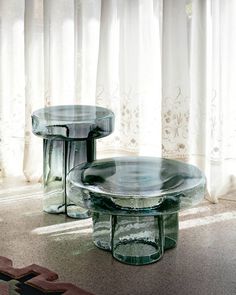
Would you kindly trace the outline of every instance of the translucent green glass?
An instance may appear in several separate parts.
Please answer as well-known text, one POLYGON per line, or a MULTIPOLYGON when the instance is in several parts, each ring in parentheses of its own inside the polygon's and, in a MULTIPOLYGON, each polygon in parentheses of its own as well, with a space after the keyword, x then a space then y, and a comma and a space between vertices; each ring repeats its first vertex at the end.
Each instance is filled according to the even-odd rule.
POLYGON ((112 237, 111 241, 112 247, 112 253, 113 257, 122 262, 129 264, 138 265, 142 265, 152 263, 158 260, 163 256, 164 250, 163 220, 162 216, 137 216, 133 217, 127 216, 120 216, 112 215, 112 237))
POLYGON ((86 218, 90 216, 90 212, 86 209, 82 207, 76 205, 72 202, 67 199, 66 189, 65 182, 67 172, 80 163, 86 162, 88 159, 87 149, 88 143, 90 146, 90 160, 93 160, 95 157, 95 141, 72 141, 50 140, 44 139, 44 166, 43 181, 44 187, 43 210, 48 213, 63 213, 65 212, 68 216, 76 218, 86 218))
POLYGON ((179 211, 194 205, 201 201, 204 195, 206 182, 204 174, 196 167, 182 162, 158 158, 144 157, 122 157, 99 160, 79 165, 71 170, 67 178, 68 196, 72 202, 93 212, 93 235, 94 243, 100 248, 112 251, 112 255, 117 259, 125 263, 139 265, 151 263, 160 259, 163 254, 163 250, 174 248, 177 244, 179 227, 178 216, 179 211))
POLYGON ((68 200, 66 189, 66 176, 69 170, 81 163, 93 161, 96 157, 95 140, 108 135, 114 130, 114 114, 109 110, 101 107, 80 105, 71 105, 67 106, 57 106, 49 107, 38 110, 33 113, 32 118, 33 134, 43 137, 44 165, 43 177, 44 183, 44 191, 43 210, 49 213, 61 213, 65 212, 68 216, 76 218, 86 218, 90 216, 90 212, 86 208, 75 205, 73 202, 68 200))
POLYGON ((111 239, 112 229, 111 225, 112 221, 112 215, 102 214, 95 212, 92 214, 93 226, 93 241, 96 246, 104 250, 111 250, 111 239))
MULTIPOLYGON (((93 223, 93 240, 95 245, 100 248, 104 250, 112 250, 112 230, 111 232, 112 224, 112 215, 98 213, 94 212, 92 215, 93 223)), ((163 246, 165 250, 173 248, 177 246, 179 228, 178 213, 169 214, 163 215, 163 231, 164 237, 163 246)))

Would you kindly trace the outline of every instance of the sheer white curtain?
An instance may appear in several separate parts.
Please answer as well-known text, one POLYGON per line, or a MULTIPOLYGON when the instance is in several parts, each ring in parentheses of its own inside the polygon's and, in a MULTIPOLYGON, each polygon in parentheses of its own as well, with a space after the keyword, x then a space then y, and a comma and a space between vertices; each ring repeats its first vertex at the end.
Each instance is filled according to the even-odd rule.
POLYGON ((113 135, 101 140, 98 145, 98 156, 121 154, 142 154, 176 158, 196 164, 205 171, 208 179, 209 198, 214 201, 220 196, 233 192, 236 186, 235 180, 236 138, 235 85, 234 81, 236 66, 234 35, 236 34, 236 17, 235 1, 185 0, 131 0, 0 0, 0 67, 1 71, 0 84, 0 169, 3 176, 22 176, 31 181, 38 180, 42 172, 42 141, 31 134, 31 121, 30 116, 33 110, 48 105, 80 103, 85 104, 96 104, 110 108, 116 113, 116 130, 113 135))
POLYGON ((236 85, 235 81, 236 73, 236 9, 236 1, 232 0, 224 1, 217 0, 212 2, 212 18, 209 22, 209 27, 211 39, 209 51, 209 62, 208 66, 209 70, 208 77, 209 88, 211 92, 211 101, 208 102, 209 106, 210 133, 208 147, 212 162, 209 180, 215 197, 220 196, 225 197, 236 200, 236 85))

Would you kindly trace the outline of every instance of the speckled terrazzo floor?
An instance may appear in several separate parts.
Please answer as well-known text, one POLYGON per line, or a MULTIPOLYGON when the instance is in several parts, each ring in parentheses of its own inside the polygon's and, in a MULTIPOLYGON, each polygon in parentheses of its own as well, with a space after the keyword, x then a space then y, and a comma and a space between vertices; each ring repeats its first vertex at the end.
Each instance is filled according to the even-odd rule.
POLYGON ((162 260, 152 265, 138 267, 121 264, 113 259, 110 253, 97 249, 91 241, 91 220, 78 221, 67 218, 62 215, 49 215, 41 211, 42 196, 38 186, 15 189, 11 193, 11 186, 1 186, 0 191, 0 255, 5 256, 13 260, 15 266, 20 267, 33 263, 49 268, 59 274, 60 280, 64 280, 78 285, 82 288, 98 295, 120 294, 125 295, 177 294, 188 295, 232 295, 236 293, 236 202, 228 201, 222 201, 216 205, 210 204, 206 201, 196 207, 181 213, 179 242, 177 248, 166 252, 162 260))

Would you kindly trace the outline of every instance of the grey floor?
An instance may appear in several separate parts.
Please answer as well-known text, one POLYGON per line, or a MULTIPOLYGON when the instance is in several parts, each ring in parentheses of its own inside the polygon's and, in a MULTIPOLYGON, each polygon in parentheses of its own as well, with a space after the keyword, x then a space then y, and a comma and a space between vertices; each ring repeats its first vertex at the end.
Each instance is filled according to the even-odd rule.
POLYGON ((0 191, 0 206, 1 210, 0 217, 0 255, 5 256, 13 260, 16 267, 21 267, 34 263, 47 267, 59 274, 60 279, 73 283, 97 295, 128 294, 142 295, 161 294, 221 295, 236 294, 236 202, 228 201, 221 201, 216 205, 210 204, 206 201, 196 207, 181 213, 179 242, 177 248, 166 252, 162 260, 154 264, 140 267, 121 264, 112 258, 110 253, 97 249, 91 241, 91 220, 76 221, 61 215, 49 215, 42 212, 42 197, 37 188, 34 193, 26 188, 12 191, 9 187, 3 187, 0 191))

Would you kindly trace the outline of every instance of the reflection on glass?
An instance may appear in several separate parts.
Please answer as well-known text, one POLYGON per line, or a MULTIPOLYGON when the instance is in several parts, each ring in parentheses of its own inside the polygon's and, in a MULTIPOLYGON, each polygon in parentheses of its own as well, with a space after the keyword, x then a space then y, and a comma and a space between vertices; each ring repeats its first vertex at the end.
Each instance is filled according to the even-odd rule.
POLYGON ((195 205, 203 198, 206 184, 205 177, 201 171, 196 167, 182 162, 158 158, 144 157, 123 157, 99 160, 79 165, 71 170, 67 178, 68 186, 68 197, 72 202, 93 212, 93 237, 95 245, 105 250, 111 250, 114 257, 123 262, 130 264, 144 264, 151 263, 161 258, 164 250, 174 248, 177 244, 179 227, 178 214, 179 210, 195 205))
POLYGON ((95 139, 109 135, 114 130, 114 115, 110 110, 100 107, 80 105, 71 105, 69 106, 58 106, 48 107, 35 111, 32 116, 33 134, 44 137, 44 142, 43 146, 44 152, 44 171, 43 175, 44 185, 44 193, 43 210, 49 213, 60 213, 65 212, 68 216, 76 218, 86 218, 90 216, 88 210, 75 204, 67 199, 66 175, 74 167, 79 164, 93 161, 96 157, 95 139))

